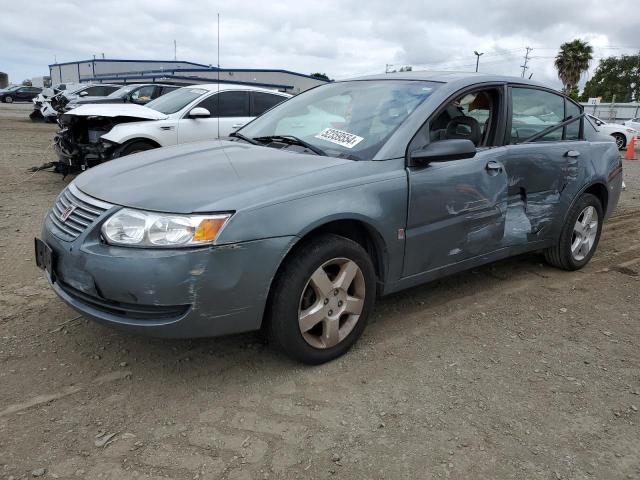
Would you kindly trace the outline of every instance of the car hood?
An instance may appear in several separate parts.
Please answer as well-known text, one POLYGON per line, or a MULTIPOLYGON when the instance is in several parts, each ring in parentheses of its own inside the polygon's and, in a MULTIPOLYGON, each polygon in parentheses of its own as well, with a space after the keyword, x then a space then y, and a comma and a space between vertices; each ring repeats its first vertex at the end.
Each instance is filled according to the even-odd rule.
POLYGON ((87 105, 81 105, 65 113, 65 115, 80 116, 120 117, 125 117, 138 118, 148 120, 161 120, 169 117, 161 112, 142 106, 133 104, 89 104, 87 105))
POLYGON ((316 173, 336 166, 355 163, 351 160, 306 154, 230 141, 207 141, 147 151, 108 162, 86 171, 75 180, 76 186, 86 194, 110 203, 147 210, 178 213, 226 211, 275 202, 280 198, 315 188, 325 188, 324 179, 316 173))

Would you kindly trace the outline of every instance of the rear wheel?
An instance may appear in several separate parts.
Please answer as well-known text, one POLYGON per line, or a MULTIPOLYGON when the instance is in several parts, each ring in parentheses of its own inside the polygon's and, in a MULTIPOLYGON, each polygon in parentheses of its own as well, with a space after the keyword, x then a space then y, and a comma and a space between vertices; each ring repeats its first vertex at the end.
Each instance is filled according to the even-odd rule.
POLYGON ((614 138, 618 149, 624 149, 626 145, 626 138, 623 134, 617 133, 611 134, 614 138))
POLYGON ((150 150, 156 148, 156 146, 148 142, 144 141, 134 141, 123 148, 119 156, 124 156, 144 151, 150 150))
POLYGON ((362 334, 375 300, 376 280, 373 264, 367 252, 357 243, 343 237, 328 234, 315 238, 295 252, 285 262, 274 283, 267 320, 268 337, 288 355, 307 364, 320 364, 331 360, 345 353, 362 334))
POLYGON ((568 214, 557 245, 546 250, 545 255, 547 262, 554 266, 567 270, 577 270, 587 264, 595 252, 599 241, 604 214, 600 200, 592 194, 585 194, 573 205, 568 214))

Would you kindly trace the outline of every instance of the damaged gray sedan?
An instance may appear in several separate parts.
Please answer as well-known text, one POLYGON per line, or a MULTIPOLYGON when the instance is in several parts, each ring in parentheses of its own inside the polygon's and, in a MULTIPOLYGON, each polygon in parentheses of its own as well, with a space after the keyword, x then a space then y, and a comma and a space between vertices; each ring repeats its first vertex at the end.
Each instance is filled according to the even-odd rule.
POLYGON ((274 344, 296 359, 311 364, 326 362, 346 352, 363 332, 377 296, 385 295, 460 271, 525 252, 542 250, 549 264, 571 271, 583 267, 595 253, 603 224, 618 203, 623 169, 614 143, 598 141, 580 106, 556 91, 525 79, 474 74, 406 72, 330 83, 308 91, 276 107, 238 131, 230 140, 197 143, 142 152, 101 165, 77 177, 60 195, 45 219, 41 239, 36 239, 36 257, 58 295, 71 306, 96 321, 135 333, 167 337, 213 336, 264 329, 274 344))

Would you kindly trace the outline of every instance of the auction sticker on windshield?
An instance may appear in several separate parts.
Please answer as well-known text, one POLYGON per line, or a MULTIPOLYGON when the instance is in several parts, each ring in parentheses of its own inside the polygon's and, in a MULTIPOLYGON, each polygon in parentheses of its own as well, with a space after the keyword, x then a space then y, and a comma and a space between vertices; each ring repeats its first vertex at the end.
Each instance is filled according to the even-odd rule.
POLYGON ((315 134, 315 138, 321 139, 343 146, 343 147, 351 149, 363 140, 365 138, 347 132, 336 129, 330 128, 326 128, 316 135, 315 134))

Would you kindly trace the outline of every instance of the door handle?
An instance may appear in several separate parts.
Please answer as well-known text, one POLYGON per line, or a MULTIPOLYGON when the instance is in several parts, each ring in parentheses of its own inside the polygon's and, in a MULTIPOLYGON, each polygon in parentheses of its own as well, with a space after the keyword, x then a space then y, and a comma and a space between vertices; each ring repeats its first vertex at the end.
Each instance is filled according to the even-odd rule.
POLYGON ((232 125, 232 128, 240 128, 244 126, 244 124, 236 124, 232 125))
POLYGON ((491 173, 498 173, 503 171, 503 166, 500 162, 494 161, 489 161, 486 165, 485 169, 491 173))
POLYGON ((565 157, 576 158, 580 156, 580 151, 570 150, 565 153, 565 157))

